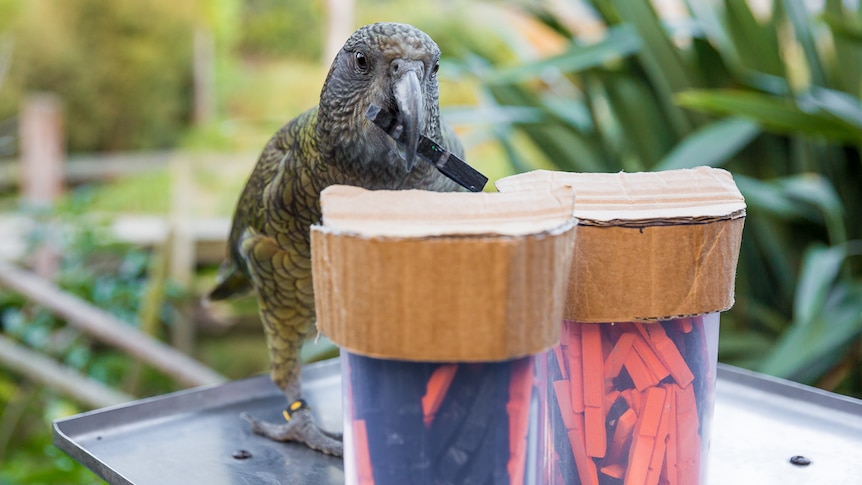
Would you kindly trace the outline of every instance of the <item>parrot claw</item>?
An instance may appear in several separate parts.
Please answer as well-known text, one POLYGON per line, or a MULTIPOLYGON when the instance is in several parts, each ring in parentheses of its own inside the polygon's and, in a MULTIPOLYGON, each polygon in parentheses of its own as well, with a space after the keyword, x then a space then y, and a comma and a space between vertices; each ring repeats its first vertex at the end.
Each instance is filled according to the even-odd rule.
POLYGON ((241 413, 240 418, 248 422, 253 432, 275 441, 284 442, 290 441, 302 443, 314 450, 340 458, 343 454, 343 446, 341 434, 324 431, 317 426, 309 409, 306 408, 292 413, 289 422, 277 424, 259 420, 246 413, 241 413))

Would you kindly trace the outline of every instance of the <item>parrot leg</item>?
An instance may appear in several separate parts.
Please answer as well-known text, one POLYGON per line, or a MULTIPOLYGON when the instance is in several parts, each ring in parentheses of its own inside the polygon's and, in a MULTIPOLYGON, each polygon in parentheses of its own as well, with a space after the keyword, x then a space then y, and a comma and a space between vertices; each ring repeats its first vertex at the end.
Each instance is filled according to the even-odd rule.
POLYGON ((341 441, 341 435, 337 433, 331 433, 321 429, 317 426, 309 408, 303 400, 296 400, 288 408, 298 408, 291 412, 285 411, 285 416, 290 420, 285 423, 271 423, 255 419, 246 413, 242 413, 240 417, 249 423, 253 432, 273 440, 283 442, 291 441, 303 443, 310 448, 324 453, 339 457, 343 455, 343 445, 341 441))
POLYGON ((272 238, 250 234, 243 239, 242 248, 258 293, 259 312, 263 322, 270 359, 270 375, 273 382, 284 394, 288 403, 284 413, 286 423, 270 423, 258 420, 244 413, 240 416, 250 423, 252 431, 273 440, 301 442, 313 449, 335 456, 342 456, 341 435, 324 431, 318 427, 309 407, 302 398, 300 375, 300 351, 305 338, 314 326, 314 305, 311 281, 310 259, 297 257, 292 252, 281 249, 272 238), (309 261, 306 265, 302 265, 301 261, 309 261))

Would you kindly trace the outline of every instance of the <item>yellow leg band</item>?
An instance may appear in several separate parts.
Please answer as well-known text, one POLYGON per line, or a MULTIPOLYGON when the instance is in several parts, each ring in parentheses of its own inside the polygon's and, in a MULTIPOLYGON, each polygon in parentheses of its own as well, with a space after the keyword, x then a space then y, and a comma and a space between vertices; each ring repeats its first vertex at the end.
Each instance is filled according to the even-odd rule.
POLYGON ((290 405, 283 411, 283 415, 286 421, 290 421, 294 413, 300 410, 305 409, 310 407, 306 403, 303 399, 299 399, 289 404, 290 405))

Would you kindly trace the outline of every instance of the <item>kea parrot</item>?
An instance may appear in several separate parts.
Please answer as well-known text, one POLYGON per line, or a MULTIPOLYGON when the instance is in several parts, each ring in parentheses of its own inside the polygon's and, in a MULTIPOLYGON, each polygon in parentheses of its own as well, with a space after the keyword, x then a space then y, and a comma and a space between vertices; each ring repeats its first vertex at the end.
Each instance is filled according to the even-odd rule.
POLYGON ((226 261, 222 264, 217 285, 208 295, 210 300, 220 300, 255 289, 269 353, 271 379, 286 397, 285 423, 268 423, 243 414, 254 432, 274 440, 302 442, 310 448, 339 457, 342 453, 341 436, 319 428, 302 397, 299 357, 301 346, 316 324, 310 250, 310 226, 321 219, 319 193, 329 185, 344 184, 373 189, 420 189, 436 191, 453 191, 462 189, 427 162, 416 163, 419 134, 423 134, 460 158, 464 150, 451 128, 440 122, 438 98, 439 47, 426 33, 410 25, 395 23, 376 23, 359 28, 348 39, 334 59, 323 86, 318 104, 284 125, 267 143, 239 198, 230 231, 226 261), (395 114, 404 129, 399 144, 364 116, 371 103, 395 114))

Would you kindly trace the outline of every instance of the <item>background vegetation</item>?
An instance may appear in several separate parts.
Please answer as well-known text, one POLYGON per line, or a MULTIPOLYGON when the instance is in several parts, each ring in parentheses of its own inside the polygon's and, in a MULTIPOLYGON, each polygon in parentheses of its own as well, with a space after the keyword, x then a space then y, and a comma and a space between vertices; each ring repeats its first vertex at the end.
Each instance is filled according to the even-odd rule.
MULTIPOLYGON (((657 170, 710 164, 731 170, 749 206, 738 274, 735 308, 722 315, 720 360, 862 398, 862 189, 862 2, 827 0, 810 9, 798 0, 593 0, 411 2, 407 8, 389 0, 358 0, 355 25, 388 19, 414 23, 438 41, 444 53, 442 105, 468 146, 468 160, 493 179, 535 167, 582 171, 657 170)), ((170 2, 163 0, 0 0, 0 158, 15 156, 15 116, 26 92, 58 92, 64 103, 69 150, 74 153, 168 149, 202 154, 194 167, 196 217, 226 217, 259 148, 278 126, 314 103, 328 65, 321 61, 326 10, 323 1, 217 0, 170 2), (203 123, 191 123, 193 35, 208 32, 215 44, 215 115, 203 123), (216 165, 205 154, 215 151, 235 153, 234 162, 216 165)), ((163 249, 134 247, 110 241, 104 226, 114 215, 133 212, 163 215, 171 209, 172 175, 166 167, 157 167, 139 176, 75 188, 45 218, 79 228, 59 235, 34 232, 31 244, 51 237, 62 252, 57 284, 138 326, 144 301, 163 249)), ((50 444, 50 420, 87 409, 45 387, 0 368, 0 483, 87 483, 99 481, 50 444)), ((0 289, 0 314, 4 335, 103 382, 139 397, 177 390, 176 382, 66 327, 62 321, 0 289)), ((260 332, 248 301, 203 315, 195 302, 213 280, 214 266, 205 266, 189 286, 169 281, 157 307, 156 335, 163 338, 180 319, 195 319, 201 334, 196 356, 230 378, 245 377, 267 368, 260 332)), ((21 214, 14 191, 0 195, 0 206, 21 214)))
POLYGON ((191 38, 195 12, 190 3, 153 0, 142 2, 123 1, 107 3, 97 0, 77 0, 69 2, 42 0, 27 2, 4 0, 7 9, 16 8, 19 12, 9 34, 13 47, 12 62, 0 102, 0 111, 7 115, 14 113, 23 91, 49 91, 60 95, 70 116, 67 127, 70 150, 81 151, 157 148, 176 144, 189 116, 191 38))
POLYGON ((820 11, 807 11, 801 1, 747 2, 742 0, 663 2, 665 16, 659 17, 647 3, 616 0, 584 2, 581 16, 591 21, 590 30, 604 34, 598 41, 584 41, 562 13, 540 2, 527 7, 534 17, 566 42, 554 55, 504 65, 480 57, 469 62, 493 106, 527 108, 532 120, 497 125, 499 143, 506 145, 514 171, 528 168, 518 147, 508 142, 513 131, 522 132, 547 159, 564 171, 642 171, 710 165, 730 169, 749 206, 739 268, 736 306, 723 317, 720 359, 782 377, 858 395, 862 392, 859 334, 862 329, 862 272, 858 256, 862 250, 862 158, 862 104, 859 99, 862 82, 862 3, 852 7, 845 1, 826 1, 820 11))

